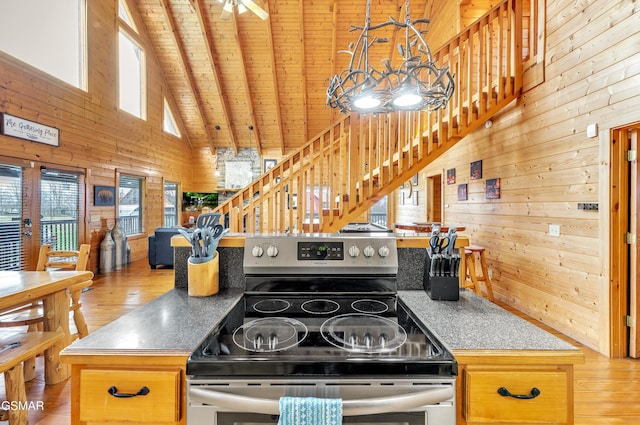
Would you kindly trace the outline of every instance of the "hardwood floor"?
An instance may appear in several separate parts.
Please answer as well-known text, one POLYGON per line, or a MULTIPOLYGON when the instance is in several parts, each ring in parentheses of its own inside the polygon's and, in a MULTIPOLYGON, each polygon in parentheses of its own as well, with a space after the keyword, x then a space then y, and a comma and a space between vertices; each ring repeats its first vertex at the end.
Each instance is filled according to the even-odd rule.
MULTIPOLYGON (((582 346, 544 326, 534 323, 581 348, 585 355, 585 364, 575 366, 575 425, 640 425, 640 361, 632 359, 610 359, 582 346)), ((85 292, 82 297, 83 307, 89 328, 91 332, 171 289, 173 285, 173 269, 150 270, 146 260, 134 263, 126 269, 105 275, 96 276, 92 290, 85 292)), ((26 385, 28 401, 44 401, 44 410, 30 412, 30 425, 68 425, 70 414, 70 385, 69 381, 53 386, 45 386, 41 361, 39 357, 37 377, 26 385)), ((0 387, 0 400, 5 400, 3 383, 0 387)))

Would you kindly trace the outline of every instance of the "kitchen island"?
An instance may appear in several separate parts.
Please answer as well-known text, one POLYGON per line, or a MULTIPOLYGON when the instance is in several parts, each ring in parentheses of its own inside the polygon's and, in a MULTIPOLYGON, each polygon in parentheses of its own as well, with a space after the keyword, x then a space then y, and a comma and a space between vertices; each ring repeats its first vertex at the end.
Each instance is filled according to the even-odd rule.
MULTIPOLYGON (((67 347, 62 353, 62 359, 72 365, 71 424, 96 422, 185 423, 185 375, 186 359, 212 328, 242 298, 242 288, 224 288, 217 295, 201 298, 189 297, 186 289, 176 288, 67 347), (151 389, 146 396, 116 397, 112 393, 129 395, 145 392, 144 388, 151 389)), ((459 364, 459 374, 457 382, 458 424, 501 423, 542 423, 573 424, 573 364, 583 361, 581 351, 560 339, 467 290, 462 290, 459 301, 433 301, 422 290, 403 290, 399 292, 400 302, 406 303, 427 326, 453 351, 459 364), (502 387, 516 395, 529 395, 535 387, 541 394, 528 400, 499 395, 497 390, 502 387)))

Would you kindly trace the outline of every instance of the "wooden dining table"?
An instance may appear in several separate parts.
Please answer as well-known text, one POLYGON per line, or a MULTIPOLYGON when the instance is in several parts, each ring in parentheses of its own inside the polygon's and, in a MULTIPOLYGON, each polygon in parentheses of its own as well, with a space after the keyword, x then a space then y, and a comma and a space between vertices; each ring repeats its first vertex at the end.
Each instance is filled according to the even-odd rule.
POLYGON ((21 306, 41 300, 43 301, 44 331, 61 331, 67 336, 51 348, 45 359, 45 384, 55 384, 65 380, 70 376, 70 365, 61 363, 60 358, 60 351, 72 341, 69 328, 69 296, 67 290, 70 286, 91 280, 94 276, 91 271, 0 271, 0 312, 4 312, 21 306))

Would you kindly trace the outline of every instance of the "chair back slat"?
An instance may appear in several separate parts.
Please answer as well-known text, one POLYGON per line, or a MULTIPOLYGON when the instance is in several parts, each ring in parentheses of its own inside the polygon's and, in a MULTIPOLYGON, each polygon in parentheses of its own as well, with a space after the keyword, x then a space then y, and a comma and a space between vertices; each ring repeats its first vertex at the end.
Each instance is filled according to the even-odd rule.
POLYGON ((90 250, 90 244, 82 244, 78 251, 68 250, 63 250, 57 251, 51 249, 51 245, 46 244, 41 246, 38 262, 36 267, 36 271, 44 271, 52 269, 86 271, 88 266, 88 262, 90 250))

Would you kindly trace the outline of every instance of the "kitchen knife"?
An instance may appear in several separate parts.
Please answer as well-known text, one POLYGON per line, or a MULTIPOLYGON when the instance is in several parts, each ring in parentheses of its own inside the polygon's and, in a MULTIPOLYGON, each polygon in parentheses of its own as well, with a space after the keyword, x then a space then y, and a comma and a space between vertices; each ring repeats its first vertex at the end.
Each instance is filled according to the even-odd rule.
POLYGON ((440 255, 438 254, 431 254, 430 256, 431 260, 430 269, 430 276, 435 277, 438 269, 437 264, 437 257, 440 255))

